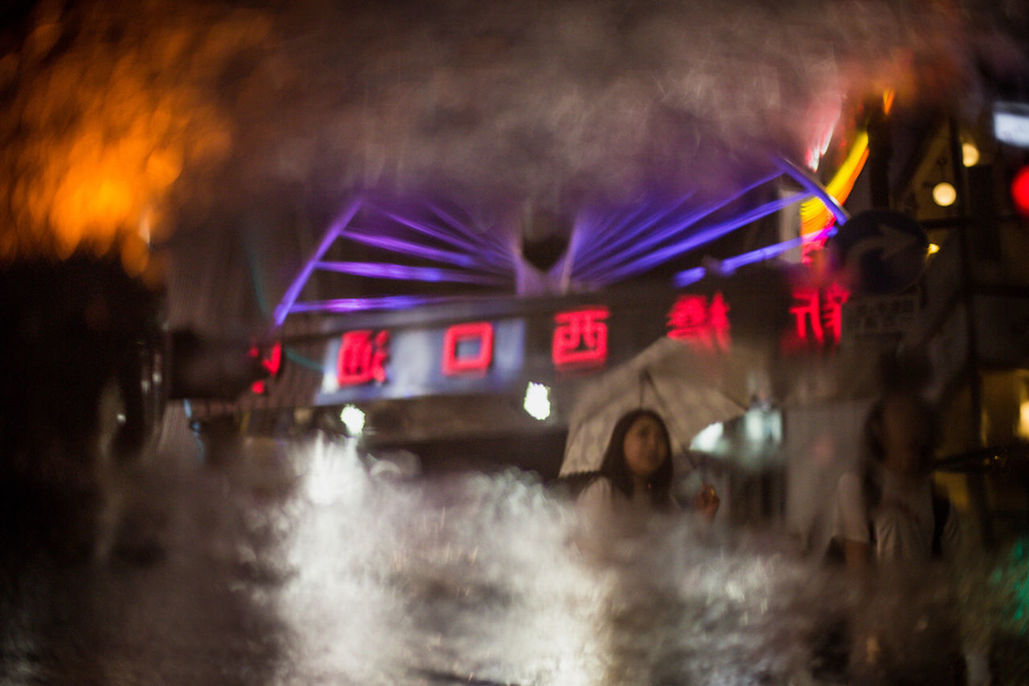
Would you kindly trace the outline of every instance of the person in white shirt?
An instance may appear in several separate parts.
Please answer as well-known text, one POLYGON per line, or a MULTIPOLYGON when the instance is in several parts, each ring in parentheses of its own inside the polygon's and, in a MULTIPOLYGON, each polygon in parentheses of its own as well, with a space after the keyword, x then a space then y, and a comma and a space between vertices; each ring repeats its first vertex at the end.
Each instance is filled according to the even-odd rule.
MULTIPOLYGON (((859 470, 843 474, 838 483, 833 514, 833 534, 828 557, 842 561, 848 569, 857 571, 866 582, 874 577, 879 581, 905 579, 927 582, 928 563, 955 551, 958 538, 958 519, 947 499, 935 491, 931 474, 937 428, 935 414, 929 403, 914 391, 890 391, 872 406, 866 421, 864 455, 859 470)), ((857 630, 851 641, 851 683, 912 683, 963 684, 965 668, 956 628, 946 611, 926 614, 914 608, 895 617, 880 630, 857 630), (911 674, 917 674, 919 681, 910 681, 911 674)))
POLYGON ((947 499, 935 493, 931 473, 936 431, 935 415, 930 405, 917 394, 910 392, 894 392, 886 395, 871 408, 865 426, 865 453, 860 470, 843 474, 839 480, 833 516, 833 546, 849 568, 864 568, 871 564, 926 562, 954 548, 957 537, 957 520, 947 499))

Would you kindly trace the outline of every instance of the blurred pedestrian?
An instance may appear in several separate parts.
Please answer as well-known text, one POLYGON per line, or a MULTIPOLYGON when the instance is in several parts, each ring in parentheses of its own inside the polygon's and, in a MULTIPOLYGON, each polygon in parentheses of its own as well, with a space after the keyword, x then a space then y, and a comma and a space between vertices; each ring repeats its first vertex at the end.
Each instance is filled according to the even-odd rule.
MULTIPOLYGON (((932 562, 956 551, 959 536, 958 519, 949 500, 933 486, 932 469, 937 432, 936 414, 930 404, 914 390, 891 390, 873 404, 865 421, 863 455, 858 469, 844 473, 838 481, 828 556, 856 574, 854 583, 868 583, 873 594, 861 617, 835 626, 836 656, 843 652, 850 683, 959 685, 965 683, 961 643, 952 605, 934 593, 932 562), (870 617, 869 606, 889 608, 890 617, 870 617)), ((826 653, 834 647, 822 645, 826 653)))
POLYGON ((863 456, 858 470, 844 473, 839 480, 834 508, 830 554, 840 557, 849 569, 862 569, 873 564, 926 562, 954 548, 958 536, 957 519, 947 498, 935 490, 931 474, 937 429, 934 410, 920 395, 908 391, 895 391, 887 394, 871 407, 865 423, 863 456))

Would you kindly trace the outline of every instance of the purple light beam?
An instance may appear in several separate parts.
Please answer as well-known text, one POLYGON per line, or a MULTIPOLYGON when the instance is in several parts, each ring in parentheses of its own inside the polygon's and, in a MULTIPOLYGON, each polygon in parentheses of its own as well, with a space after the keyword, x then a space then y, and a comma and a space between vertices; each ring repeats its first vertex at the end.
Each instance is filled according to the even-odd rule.
POLYGON ((782 169, 783 173, 790 177, 813 195, 817 196, 834 215, 839 225, 845 224, 849 217, 847 212, 831 194, 827 191, 825 187, 803 169, 786 159, 775 157, 775 162, 782 169))
POLYGON ((497 257, 510 267, 514 266, 514 258, 506 246, 491 233, 480 233, 471 230, 445 210, 434 204, 430 203, 428 207, 435 215, 449 226, 471 240, 477 243, 497 257))
POLYGON ((667 217, 680 208, 687 198, 683 198, 677 203, 670 207, 664 207, 648 214, 642 221, 635 221, 641 212, 635 212, 623 221, 610 224, 603 232, 589 243, 594 248, 586 253, 586 257, 580 264, 576 265, 576 274, 584 276, 591 274, 598 266, 611 259, 612 254, 617 254, 619 248, 644 234, 660 220, 667 217))
MULTIPOLYGON (((727 197, 687 214, 685 218, 654 234, 629 249, 610 256, 584 271, 582 278, 598 278, 603 281, 605 276, 604 272, 612 273, 625 268, 620 266, 640 254, 672 238, 693 226, 706 217, 734 202, 747 193, 781 176, 783 172, 777 171, 742 187, 727 197)), ((700 242, 691 243, 689 237, 677 244, 688 246, 679 251, 684 252, 716 238, 722 234, 718 234, 700 242)))
POLYGON ((732 219, 714 224, 701 231, 673 244, 649 254, 633 262, 609 271, 601 283, 609 283, 646 270, 727 234, 755 220, 777 211, 806 197, 802 192, 790 197, 777 199, 761 205, 732 219))
MULTIPOLYGON (((808 236, 802 236, 782 242, 737 255, 721 262, 721 266, 725 272, 731 273, 742 266, 770 259, 790 250, 800 246, 806 241, 816 241, 835 235, 838 227, 830 227, 822 231, 808 236)), ((673 284, 677 287, 685 287, 702 279, 706 274, 705 268, 699 267, 679 272, 673 279, 673 284)))
POLYGON ((324 235, 318 247, 305 264, 298 275, 286 290, 280 302, 276 307, 274 313, 274 326, 281 326, 291 310, 302 289, 308 280, 317 262, 321 259, 341 233, 350 223, 360 208, 362 203, 361 199, 354 199, 347 208, 333 223, 324 235))
POLYGON ((412 242, 384 236, 376 236, 352 231, 343 232, 342 237, 356 242, 390 251, 451 264, 471 269, 477 269, 503 275, 510 274, 509 270, 490 264, 481 262, 473 255, 457 253, 445 250, 433 248, 412 242))
POLYGON ((510 283, 510 280, 492 276, 441 268, 409 266, 389 263, 373 262, 330 261, 316 263, 316 269, 373 278, 431 282, 444 282, 467 283, 486 285, 502 285, 510 283))
POLYGON ((484 257, 496 266, 503 266, 489 256, 481 253, 486 246, 481 243, 469 242, 465 239, 453 233, 436 228, 422 222, 416 221, 382 208, 376 207, 380 212, 393 221, 418 232, 449 244, 454 247, 458 248, 467 254, 484 257))
POLYGON ((295 303, 291 311, 292 313, 315 312, 325 312, 346 313, 377 309, 386 310, 405 309, 422 305, 438 303, 451 299, 442 297, 400 296, 386 296, 375 298, 349 298, 295 303))

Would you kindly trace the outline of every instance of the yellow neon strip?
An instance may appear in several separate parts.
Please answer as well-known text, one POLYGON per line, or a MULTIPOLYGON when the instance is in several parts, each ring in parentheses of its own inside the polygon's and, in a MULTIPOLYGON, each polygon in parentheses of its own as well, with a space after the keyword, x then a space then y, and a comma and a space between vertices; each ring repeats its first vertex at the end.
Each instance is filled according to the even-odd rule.
MULTIPOLYGON (((841 204, 845 202, 852 190, 868 158, 868 133, 862 130, 857 136, 845 160, 826 186, 826 190, 841 204)), ((828 225, 833 216, 818 197, 803 202, 800 207, 801 225, 801 235, 820 231, 828 225)))
MULTIPOLYGON (((846 158, 826 187, 827 192, 842 205, 849 196, 868 158, 868 131, 859 131, 846 158)), ((804 235, 823 230, 833 220, 833 215, 819 198, 811 198, 801 204, 800 211, 801 224, 800 233, 804 235)), ((888 115, 894 103, 895 93, 891 88, 883 92, 883 112, 888 115)))

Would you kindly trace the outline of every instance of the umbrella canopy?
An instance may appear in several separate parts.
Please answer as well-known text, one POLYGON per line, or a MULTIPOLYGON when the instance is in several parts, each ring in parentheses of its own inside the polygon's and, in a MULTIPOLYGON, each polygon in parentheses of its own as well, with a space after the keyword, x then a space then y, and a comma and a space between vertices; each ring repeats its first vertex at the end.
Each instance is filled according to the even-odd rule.
POLYGON ((766 376, 767 362, 758 350, 734 343, 731 352, 703 351, 671 338, 662 338, 629 361, 586 384, 579 390, 570 415, 568 439, 560 472, 561 476, 600 469, 603 454, 617 419, 627 412, 640 407, 656 410, 665 420, 671 436, 673 454, 687 451, 692 438, 706 426, 742 415, 754 395, 766 395, 769 389, 766 376))

